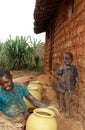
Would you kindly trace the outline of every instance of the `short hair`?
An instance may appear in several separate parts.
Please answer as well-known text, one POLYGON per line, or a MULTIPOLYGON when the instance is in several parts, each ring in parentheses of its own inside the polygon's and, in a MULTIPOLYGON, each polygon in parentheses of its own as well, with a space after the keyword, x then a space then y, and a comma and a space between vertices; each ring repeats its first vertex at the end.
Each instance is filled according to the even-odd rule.
POLYGON ((4 69, 0 69, 0 78, 4 76, 4 75, 11 76, 11 74, 9 70, 4 69))
POLYGON ((65 54, 69 55, 72 60, 73 58, 73 54, 72 53, 67 51, 67 52, 64 53, 64 57, 65 55, 65 54))

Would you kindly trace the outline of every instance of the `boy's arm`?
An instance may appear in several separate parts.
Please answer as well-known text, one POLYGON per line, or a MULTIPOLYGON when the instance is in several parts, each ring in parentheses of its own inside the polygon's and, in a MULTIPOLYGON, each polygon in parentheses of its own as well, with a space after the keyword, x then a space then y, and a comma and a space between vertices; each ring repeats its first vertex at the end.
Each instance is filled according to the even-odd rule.
POLYGON ((74 86, 77 87, 79 83, 78 74, 77 68, 74 66, 74 72, 75 82, 74 86))
POLYGON ((32 104, 38 107, 42 107, 47 108, 48 106, 47 105, 42 103, 32 96, 30 92, 27 96, 24 96, 29 100, 30 100, 32 104))
POLYGON ((45 107, 43 108, 47 107, 48 107, 48 106, 44 104, 39 101, 32 95, 24 84, 20 84, 20 87, 23 93, 23 97, 24 96, 29 100, 30 100, 32 104, 38 107, 45 107))
POLYGON ((75 80, 75 87, 77 87, 79 83, 78 77, 76 77, 75 80))
POLYGON ((61 77, 63 73, 63 67, 61 66, 56 70, 56 74, 57 78, 61 79, 61 77))

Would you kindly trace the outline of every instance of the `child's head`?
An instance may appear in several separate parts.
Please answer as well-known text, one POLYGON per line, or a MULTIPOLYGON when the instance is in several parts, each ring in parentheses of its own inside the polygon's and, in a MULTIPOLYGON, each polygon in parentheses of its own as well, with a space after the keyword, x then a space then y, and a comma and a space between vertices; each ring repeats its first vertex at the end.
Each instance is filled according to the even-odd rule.
POLYGON ((70 66, 73 60, 73 54, 70 52, 65 52, 64 55, 64 63, 69 66, 69 64, 70 66))
POLYGON ((7 91, 10 90, 14 89, 13 88, 12 76, 8 70, 2 69, 0 71, 0 86, 7 91))

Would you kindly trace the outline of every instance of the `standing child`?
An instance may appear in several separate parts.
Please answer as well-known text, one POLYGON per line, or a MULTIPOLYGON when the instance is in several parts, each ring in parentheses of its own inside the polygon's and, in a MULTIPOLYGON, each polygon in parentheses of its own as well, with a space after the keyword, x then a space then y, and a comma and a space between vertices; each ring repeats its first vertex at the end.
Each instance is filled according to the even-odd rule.
POLYGON ((59 99, 60 111, 61 111, 65 110, 66 114, 66 117, 69 117, 70 113, 70 97, 72 90, 73 92, 75 88, 78 84, 78 73, 76 68, 73 64, 72 66, 73 56, 74 55, 70 52, 65 52, 64 55, 64 63, 60 65, 60 66, 56 71, 57 77, 58 75, 58 80, 57 89, 59 92, 59 99))

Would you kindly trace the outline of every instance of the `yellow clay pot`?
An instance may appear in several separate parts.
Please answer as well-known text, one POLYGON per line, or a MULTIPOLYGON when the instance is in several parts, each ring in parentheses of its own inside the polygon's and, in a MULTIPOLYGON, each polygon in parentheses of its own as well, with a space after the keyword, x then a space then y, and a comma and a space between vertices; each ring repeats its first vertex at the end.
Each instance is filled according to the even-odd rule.
MULTIPOLYGON (((27 87, 29 91, 37 100, 41 101, 41 98, 42 94, 41 96, 42 92, 42 86, 40 82, 41 81, 32 81, 32 83, 31 81, 27 87)), ((30 111, 34 109, 35 108, 37 107, 33 105, 30 101, 25 98, 24 99, 24 100, 27 106, 27 109, 30 111)))
POLYGON ((38 89, 38 91, 42 92, 42 83, 41 85, 40 81, 36 80, 38 81, 34 81, 30 82, 30 84, 26 87, 30 88, 33 87, 38 89))
POLYGON ((27 120, 26 125, 26 130, 57 130, 57 121, 54 115, 54 112, 53 111, 46 108, 37 108, 35 109, 34 109, 32 114, 31 114, 27 120))

